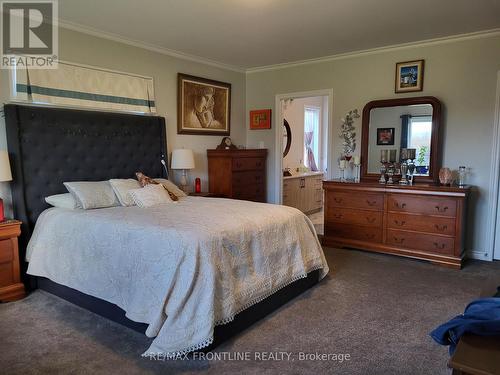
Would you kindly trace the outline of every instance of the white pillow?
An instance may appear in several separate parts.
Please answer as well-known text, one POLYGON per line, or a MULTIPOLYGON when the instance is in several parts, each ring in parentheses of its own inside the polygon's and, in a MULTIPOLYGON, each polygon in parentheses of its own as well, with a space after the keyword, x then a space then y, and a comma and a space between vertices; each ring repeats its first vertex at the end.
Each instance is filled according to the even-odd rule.
POLYGON ((90 182, 86 181, 81 181, 79 182, 64 182, 64 185, 76 200, 79 208, 88 209, 112 207, 119 206, 119 202, 109 182, 105 181, 90 182))
POLYGON ((174 183, 169 180, 161 178, 158 178, 153 180, 165 186, 166 189, 175 195, 179 198, 185 197, 188 195, 174 184, 174 183))
POLYGON ((162 185, 149 184, 142 188, 130 190, 129 193, 136 205, 142 208, 144 208, 166 203, 173 203, 173 202, 168 193, 163 187, 162 185))
POLYGON ((78 208, 78 204, 77 203, 73 196, 69 193, 63 193, 65 194, 50 195, 52 196, 45 197, 45 201, 49 204, 55 207, 61 208, 74 209, 78 208))
POLYGON ((109 182, 121 205, 124 206, 132 206, 135 204, 132 198, 128 193, 130 190, 137 189, 141 187, 138 181, 134 179, 110 179, 109 182))

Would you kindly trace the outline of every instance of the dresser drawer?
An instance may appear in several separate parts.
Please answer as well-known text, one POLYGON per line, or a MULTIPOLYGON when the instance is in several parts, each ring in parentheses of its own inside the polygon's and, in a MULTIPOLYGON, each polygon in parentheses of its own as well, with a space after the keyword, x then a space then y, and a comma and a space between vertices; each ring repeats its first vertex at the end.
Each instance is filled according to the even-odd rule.
POLYGON ((329 237, 334 237, 357 240, 361 241, 374 242, 382 242, 382 230, 381 228, 344 224, 327 222, 325 228, 326 230, 325 234, 329 237))
POLYGON ((233 171, 254 170, 263 170, 265 166, 265 159, 261 158, 236 158, 232 160, 232 167, 233 171))
POLYGON ((7 239, 3 240, 0 240, 0 264, 3 263, 9 262, 9 263, 13 261, 13 250, 12 243, 11 239, 7 239))
POLYGON ((233 173, 232 180, 233 186, 237 187, 241 186, 250 185, 260 184, 264 184, 264 173, 261 171, 244 171, 238 172, 233 173))
MULTIPOLYGON (((232 196, 233 198, 238 199, 253 200, 254 197, 265 197, 265 186, 249 185, 243 186, 237 186, 233 187, 232 196)), ((263 198, 260 198, 259 201, 263 200, 263 198)))
POLYGON ((3 287, 8 286, 14 283, 14 280, 13 267, 12 263, 0 263, 0 288, 3 287))
POLYGON ((395 213, 389 213, 387 220, 387 227, 393 229, 400 229, 421 232, 433 233, 451 236, 455 235, 455 218, 436 217, 432 217, 420 215, 415 215, 395 213))
POLYGON ((342 208, 336 208, 331 210, 329 208, 327 215, 327 220, 332 222, 348 224, 363 225, 377 227, 382 227, 383 219, 383 213, 381 212, 366 210, 357 210, 342 208))
POLYGON ((450 237, 438 236, 414 232, 410 232, 388 229, 387 232, 387 236, 386 240, 387 244, 398 247, 405 248, 414 249, 432 253, 453 255, 454 251, 454 238, 450 237))
POLYGON ((392 194, 388 196, 388 211, 397 212, 406 212, 440 216, 455 217, 456 213, 457 205, 455 200, 450 198, 446 198, 422 196, 411 196, 399 194, 392 194))
POLYGON ((373 194, 354 192, 350 193, 336 192, 329 192, 327 196, 328 198, 328 203, 327 203, 329 207, 336 207, 355 208, 377 210, 383 210, 384 204, 384 194, 373 194))

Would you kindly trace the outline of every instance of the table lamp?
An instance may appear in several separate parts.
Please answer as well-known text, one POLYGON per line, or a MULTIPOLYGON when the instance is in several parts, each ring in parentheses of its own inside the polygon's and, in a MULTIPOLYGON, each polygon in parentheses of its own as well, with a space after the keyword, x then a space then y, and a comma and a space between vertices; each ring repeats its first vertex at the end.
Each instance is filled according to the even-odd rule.
POLYGON ((181 189, 186 193, 186 188, 188 184, 187 177, 187 170, 194 169, 195 165, 194 160, 194 156, 192 150, 188 149, 177 149, 172 151, 171 168, 174 169, 178 169, 183 170, 182 176, 180 181, 181 189))
MULTIPOLYGON (((12 176, 10 167, 9 156, 7 151, 0 151, 0 181, 3 182, 12 181, 12 176)), ((0 197, 0 221, 4 221, 5 220, 4 213, 4 204, 2 199, 0 197)))

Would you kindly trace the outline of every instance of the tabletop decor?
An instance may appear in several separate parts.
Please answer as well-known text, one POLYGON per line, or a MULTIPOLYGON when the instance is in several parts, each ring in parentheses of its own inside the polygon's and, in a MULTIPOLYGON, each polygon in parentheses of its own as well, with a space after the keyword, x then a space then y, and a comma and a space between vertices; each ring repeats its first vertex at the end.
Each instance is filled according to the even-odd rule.
POLYGON ((354 124, 354 120, 360 117, 357 109, 353 109, 346 114, 344 118, 341 118, 342 125, 341 126, 340 137, 342 141, 342 148, 344 157, 348 161, 350 160, 356 148, 356 134, 354 124))

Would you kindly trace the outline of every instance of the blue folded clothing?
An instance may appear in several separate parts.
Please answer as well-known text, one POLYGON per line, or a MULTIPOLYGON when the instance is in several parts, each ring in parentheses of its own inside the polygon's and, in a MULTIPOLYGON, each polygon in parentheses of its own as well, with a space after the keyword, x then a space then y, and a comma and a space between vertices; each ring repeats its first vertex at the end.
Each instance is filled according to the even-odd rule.
POLYGON ((464 333, 470 333, 482 336, 489 336, 500 335, 500 298, 481 298, 473 301, 467 306, 464 313, 441 325, 431 332, 430 335, 435 341, 442 345, 450 345, 449 351, 451 356, 454 352, 460 338, 464 333))

